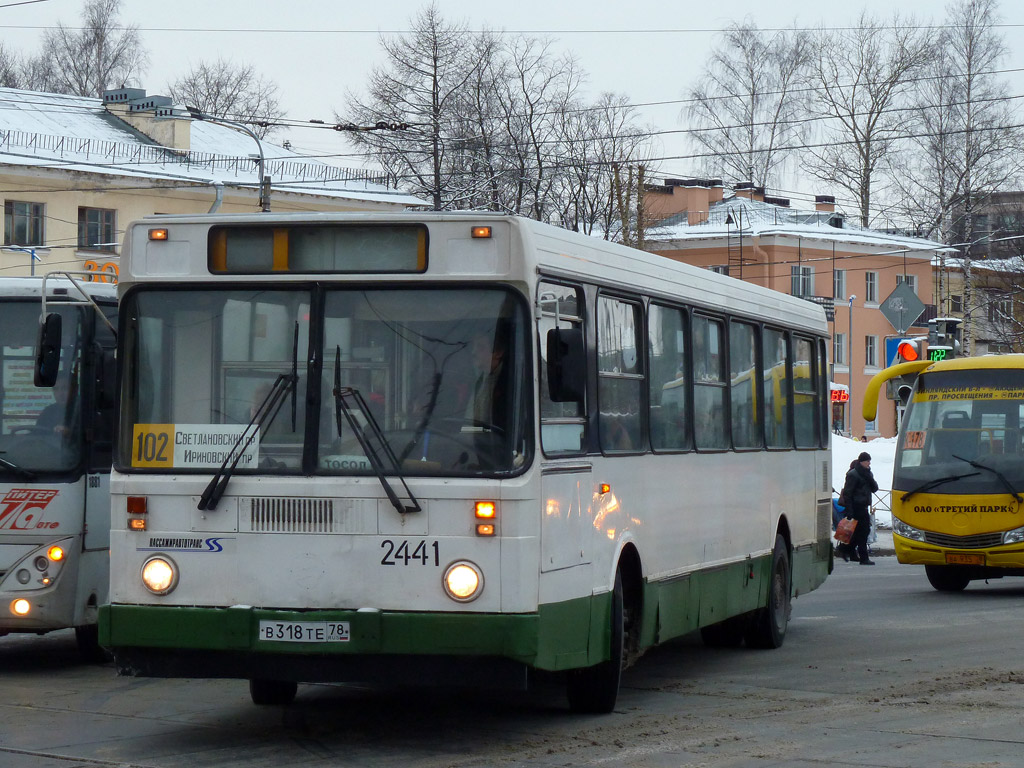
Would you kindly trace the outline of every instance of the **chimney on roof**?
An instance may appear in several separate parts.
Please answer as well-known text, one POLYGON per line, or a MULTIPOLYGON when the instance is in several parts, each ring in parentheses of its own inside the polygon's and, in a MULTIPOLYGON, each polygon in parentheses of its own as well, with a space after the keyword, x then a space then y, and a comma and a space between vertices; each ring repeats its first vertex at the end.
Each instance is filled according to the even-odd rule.
POLYGON ((758 187, 752 182, 741 182, 734 185, 734 190, 736 197, 744 198, 755 201, 764 202, 764 187, 758 187))
POLYGON ((828 195, 817 195, 815 198, 815 210, 823 212, 834 212, 836 200, 834 196, 828 195))
POLYGON ((103 102, 106 109, 110 114, 129 124, 133 128, 158 144, 169 149, 186 152, 190 151, 190 131, 191 121, 175 115, 170 97, 153 95, 148 97, 144 89, 132 88, 123 88, 104 91, 103 102))
POLYGON ((689 179, 667 178, 662 186, 650 185, 646 187, 645 206, 648 217, 651 221, 660 221, 676 215, 685 214, 688 225, 695 225, 707 221, 710 204, 722 199, 721 180, 693 178, 689 179))

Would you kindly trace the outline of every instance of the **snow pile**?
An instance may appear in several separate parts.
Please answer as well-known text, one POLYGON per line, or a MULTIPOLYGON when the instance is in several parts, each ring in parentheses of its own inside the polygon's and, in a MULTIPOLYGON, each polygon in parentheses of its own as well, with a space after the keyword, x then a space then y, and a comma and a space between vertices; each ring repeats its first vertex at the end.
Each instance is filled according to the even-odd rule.
MULTIPOLYGON (((872 458, 871 469, 879 488, 879 496, 883 497, 888 508, 889 492, 892 487, 893 469, 897 438, 879 438, 863 443, 838 435, 832 434, 832 486, 836 495, 841 491, 846 473, 849 469, 851 462, 855 460, 862 451, 868 452, 872 458)), ((880 527, 891 527, 891 511, 876 506, 876 524, 880 527)))

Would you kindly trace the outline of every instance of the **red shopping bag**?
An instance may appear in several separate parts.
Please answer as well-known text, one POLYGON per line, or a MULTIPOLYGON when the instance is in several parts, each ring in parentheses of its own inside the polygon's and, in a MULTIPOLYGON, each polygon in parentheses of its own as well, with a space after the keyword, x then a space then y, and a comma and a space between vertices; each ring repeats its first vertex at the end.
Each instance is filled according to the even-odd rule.
POLYGON ((838 541, 845 544, 849 544, 852 536, 857 526, 857 520, 850 518, 844 518, 838 522, 834 538, 838 541))

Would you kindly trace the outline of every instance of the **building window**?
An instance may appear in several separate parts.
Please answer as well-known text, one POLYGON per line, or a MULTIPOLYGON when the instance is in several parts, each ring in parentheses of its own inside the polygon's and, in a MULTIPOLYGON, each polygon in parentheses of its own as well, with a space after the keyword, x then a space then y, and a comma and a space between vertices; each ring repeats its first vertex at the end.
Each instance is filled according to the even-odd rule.
POLYGON ((865 367, 878 367, 878 353, 879 343, 878 336, 874 335, 867 335, 865 338, 865 367))
POLYGON ((906 275, 898 274, 896 277, 896 281, 897 287, 904 282, 908 284, 915 294, 917 293, 917 275, 906 275))
POLYGON ((833 273, 833 298, 846 299, 846 270, 835 270, 833 273))
POLYGON ((1012 301, 1009 297, 994 295, 990 295, 988 302, 988 320, 994 323, 1003 322, 1012 319, 1012 301))
POLYGON ((874 304, 878 304, 878 273, 873 271, 869 271, 865 273, 865 303, 874 304))
POLYGON ((804 297, 813 295, 813 277, 812 268, 808 266, 791 266, 791 294, 800 297, 804 297))
POLYGON ((836 365, 847 365, 846 352, 846 335, 842 333, 836 333, 833 338, 833 363, 836 365))
POLYGON ((42 203, 35 203, 9 200, 4 202, 4 245, 42 246, 44 241, 43 211, 44 207, 42 203))
POLYGON ((726 265, 715 265, 709 267, 709 270, 715 273, 728 276, 729 274, 729 267, 726 265))
POLYGON ((116 245, 115 238, 115 211, 109 209, 87 208, 80 206, 78 216, 78 248, 84 250, 104 251, 113 252, 116 245))
POLYGON ((950 313, 962 313, 962 295, 950 295, 950 313))

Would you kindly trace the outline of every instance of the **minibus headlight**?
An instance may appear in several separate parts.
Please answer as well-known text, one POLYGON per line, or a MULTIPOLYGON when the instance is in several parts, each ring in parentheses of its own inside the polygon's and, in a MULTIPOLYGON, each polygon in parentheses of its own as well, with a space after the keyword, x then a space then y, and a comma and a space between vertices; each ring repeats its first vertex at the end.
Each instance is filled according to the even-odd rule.
POLYGON ((31 605, 29 601, 22 598, 13 600, 10 607, 12 613, 18 616, 27 616, 31 611, 31 605))
POLYGON ((925 536, 924 532, 907 524, 893 516, 892 521, 893 532, 898 535, 910 539, 925 542, 925 536))
POLYGON ((146 588, 155 594, 160 595, 168 594, 175 588, 178 577, 178 570, 174 562, 165 556, 152 556, 144 562, 141 572, 141 577, 146 588))
POLYGON ((1003 534, 1003 544, 1012 544, 1024 542, 1024 527, 1009 530, 1003 534))
POLYGON ((444 575, 443 582, 447 594, 454 600, 461 602, 468 602, 478 597, 482 590, 483 584, 483 575, 478 566, 467 561, 460 561, 449 566, 444 575))

